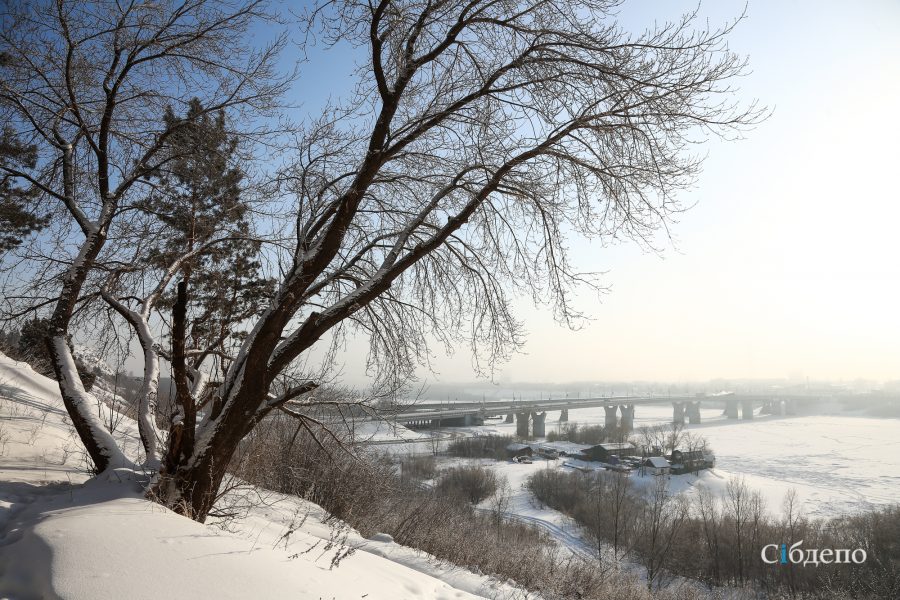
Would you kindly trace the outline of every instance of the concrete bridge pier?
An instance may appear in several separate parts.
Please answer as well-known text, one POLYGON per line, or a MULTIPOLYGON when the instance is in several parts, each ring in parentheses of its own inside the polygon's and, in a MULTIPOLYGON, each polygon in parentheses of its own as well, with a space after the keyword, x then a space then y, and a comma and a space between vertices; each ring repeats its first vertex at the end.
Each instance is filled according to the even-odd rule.
POLYGON ((682 401, 672 401, 673 409, 673 424, 685 424, 685 403, 682 401))
POLYGON ((547 413, 546 411, 539 414, 536 412, 531 413, 533 424, 533 437, 546 437, 546 430, 545 425, 547 413))
POLYGON ((615 429, 617 426, 617 419, 616 412, 618 407, 616 405, 608 406, 604 406, 605 412, 605 429, 615 429))
POLYGON ((529 423, 530 413, 524 412, 526 413, 516 413, 516 433, 518 437, 523 438, 527 438, 529 435, 529 423))
POLYGON ((634 426, 634 413, 635 409, 634 404, 628 404, 626 405, 620 405, 619 408, 621 412, 621 428, 625 431, 632 431, 634 426))
POLYGON ((512 413, 510 413, 506 415, 504 423, 513 423, 514 421, 514 414, 512 413))
POLYGON ((559 418, 559 422, 567 422, 569 419, 568 409, 561 409, 559 418))
POLYGON ((787 400, 782 400, 778 402, 778 414, 781 416, 785 416, 787 412, 787 400))
POLYGON ((685 410, 690 424, 701 424, 700 405, 700 401, 698 400, 696 401, 687 401, 685 410))
POLYGON ((742 419, 747 420, 752 420, 754 416, 753 413, 753 400, 742 400, 741 404, 742 414, 742 419))
POLYGON ((726 405, 724 413, 728 419, 738 419, 738 400, 735 398, 726 398, 726 405))

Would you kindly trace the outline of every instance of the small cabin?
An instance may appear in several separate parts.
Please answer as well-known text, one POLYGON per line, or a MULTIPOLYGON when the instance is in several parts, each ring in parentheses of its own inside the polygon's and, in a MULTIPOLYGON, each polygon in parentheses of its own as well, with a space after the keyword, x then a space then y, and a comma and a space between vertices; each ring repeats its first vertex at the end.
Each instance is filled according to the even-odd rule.
POLYGON ((668 475, 671 470, 671 466, 667 459, 658 455, 657 457, 648 457, 644 459, 641 465, 645 472, 654 475, 668 475))
POLYGON ((511 459, 523 456, 531 457, 533 454, 532 448, 528 445, 520 443, 510 443, 506 448, 507 457, 511 459))

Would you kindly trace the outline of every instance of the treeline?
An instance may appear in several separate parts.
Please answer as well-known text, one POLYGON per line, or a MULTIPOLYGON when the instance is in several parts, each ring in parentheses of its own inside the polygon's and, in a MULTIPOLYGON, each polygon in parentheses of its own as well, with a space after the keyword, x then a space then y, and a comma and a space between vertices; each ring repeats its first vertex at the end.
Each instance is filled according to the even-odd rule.
POLYGON ((599 425, 580 425, 574 422, 568 422, 559 424, 558 431, 551 430, 547 432, 546 440, 550 442, 561 441, 567 441, 582 444, 597 444, 609 441, 620 441, 619 438, 623 437, 623 433, 619 428, 609 429, 599 425))
POLYGON ((832 520, 811 519, 802 515, 794 491, 787 495, 780 518, 771 517, 760 494, 749 489, 742 480, 731 480, 722 499, 703 487, 694 497, 669 493, 666 477, 658 477, 647 490, 637 490, 626 475, 614 473, 589 473, 540 470, 529 480, 529 488, 541 502, 566 514, 582 525, 586 533, 596 542, 600 556, 606 547, 618 558, 627 557, 645 566, 649 585, 660 585, 675 575, 702 582, 711 588, 730 586, 747 589, 767 597, 852 598, 900 599, 900 507, 895 506, 832 520), (867 559, 859 564, 849 560, 836 564, 832 553, 827 565, 807 560, 824 549, 863 550, 867 559), (780 564, 781 543, 803 555, 803 560, 780 564), (773 543, 766 558, 776 564, 763 562, 761 549, 773 543))
POLYGON ((454 440, 448 445, 447 452, 450 456, 465 458, 492 458, 498 460, 502 460, 506 458, 506 447, 510 444, 516 441, 515 437, 507 435, 481 435, 483 436, 463 437, 454 440))
POLYGON ((375 454, 350 454, 341 441, 326 434, 316 436, 292 419, 282 416, 268 419, 247 438, 229 470, 239 478, 265 488, 310 500, 368 537, 378 532, 390 534, 395 541, 478 573, 490 574, 501 581, 511 580, 526 590, 539 593, 546 600, 615 598, 623 600, 689 600, 704 597, 687 588, 651 592, 633 575, 625 574, 591 560, 579 558, 559 546, 540 529, 503 517, 510 497, 507 482, 497 480, 492 471, 479 467, 460 467, 437 474, 432 457, 405 460, 398 466, 391 457, 375 454), (471 503, 489 497, 488 508, 478 509, 471 503), (436 478, 434 487, 422 486, 421 479, 436 478))

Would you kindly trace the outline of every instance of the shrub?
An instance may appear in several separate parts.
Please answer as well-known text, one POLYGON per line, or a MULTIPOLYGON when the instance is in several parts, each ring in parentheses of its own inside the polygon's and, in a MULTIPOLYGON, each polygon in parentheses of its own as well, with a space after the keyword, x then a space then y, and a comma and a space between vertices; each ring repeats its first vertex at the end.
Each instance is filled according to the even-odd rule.
POLYGON ((481 466, 462 466, 448 469, 442 473, 437 483, 436 489, 441 495, 460 497, 473 505, 477 504, 493 495, 497 491, 498 482, 496 474, 491 470, 481 466))
POLYGON ((437 467, 436 458, 432 455, 421 455, 417 456, 411 455, 401 459, 400 464, 400 474, 402 480, 413 480, 420 481, 434 478, 437 472, 437 467))

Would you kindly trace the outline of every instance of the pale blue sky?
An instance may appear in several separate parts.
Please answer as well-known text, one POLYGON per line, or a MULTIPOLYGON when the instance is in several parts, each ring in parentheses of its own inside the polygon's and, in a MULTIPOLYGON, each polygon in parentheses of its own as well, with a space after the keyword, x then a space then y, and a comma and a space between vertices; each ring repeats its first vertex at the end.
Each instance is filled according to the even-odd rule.
MULTIPOLYGON (((515 357, 496 375, 514 381, 622 380, 626 379, 703 380, 715 377, 809 377, 819 379, 900 379, 900 215, 896 178, 900 132, 900 1, 872 1, 854 3, 751 1, 729 45, 750 58, 753 73, 741 81, 741 98, 757 98, 774 109, 773 116, 740 142, 708 144, 709 158, 696 188, 682 196, 686 204, 697 203, 672 229, 676 239, 660 255, 644 253, 632 244, 606 249, 573 242, 579 267, 607 271, 606 282, 613 288, 600 305, 587 295, 580 306, 595 319, 583 330, 574 333, 554 324, 546 310, 520 306, 530 335, 524 354, 515 357)), ((296 89, 306 111, 313 111, 330 95, 340 94, 351 83, 349 53, 313 54, 296 89)), ((621 8, 622 26, 637 30, 696 6, 678 2, 631 2, 621 8)), ((467 351, 463 348, 451 358, 435 357, 442 382, 474 379, 467 351)), ((700 7, 714 26, 741 13, 744 2, 718 1, 700 7)), ((354 343, 345 354, 347 378, 362 383, 363 348, 354 343)))

